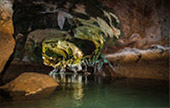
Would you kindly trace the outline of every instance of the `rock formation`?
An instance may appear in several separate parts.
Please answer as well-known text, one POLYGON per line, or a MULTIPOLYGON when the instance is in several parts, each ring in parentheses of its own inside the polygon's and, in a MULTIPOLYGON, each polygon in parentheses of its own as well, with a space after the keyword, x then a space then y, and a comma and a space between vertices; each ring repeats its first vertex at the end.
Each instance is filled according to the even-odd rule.
POLYGON ((11 1, 7 0, 1 0, 0 3, 0 26, 1 24, 0 31, 0 73, 4 68, 4 67, 10 56, 13 52, 15 44, 15 39, 14 41, 13 35, 14 29, 13 31, 12 15, 13 14, 12 5, 11 1))
MULTIPOLYGON (((169 6, 170 2, 169 0, 98 0, 100 1, 105 5, 110 8, 112 12, 116 14, 116 15, 120 21, 120 28, 123 34, 121 38, 117 41, 113 40, 108 40, 103 48, 103 52, 105 55, 109 54, 113 55, 109 59, 113 64, 118 61, 118 63, 121 68, 117 68, 117 73, 127 77, 136 78, 141 78, 164 79, 168 79, 169 53, 169 44, 170 14, 170 10, 169 6), (161 48, 152 49, 151 46, 161 46, 161 48), (134 70, 140 70, 136 74, 134 70), (144 54, 141 58, 140 54, 144 54), (147 68, 147 69, 142 71, 142 69, 147 68), (161 67, 159 69, 154 67, 161 67), (125 50, 129 48, 129 51, 125 50), (122 59, 121 63, 119 60, 122 59), (166 49, 166 51, 163 50, 166 49)), ((37 44, 32 44, 30 40, 32 39, 36 41, 39 40, 40 34, 39 36, 38 32, 44 32, 48 33, 46 28, 59 29, 58 25, 56 22, 57 18, 56 9, 61 8, 66 8, 66 10, 71 7, 77 11, 85 12, 84 7, 75 5, 75 6, 65 2, 66 0, 57 3, 56 0, 51 0, 47 1, 43 0, 15 0, 14 5, 14 19, 15 35, 18 43, 17 47, 19 52, 16 53, 17 57, 21 57, 20 61, 21 60, 28 62, 28 60, 36 56, 30 55, 33 57, 27 58, 29 54, 37 51, 37 44), (31 45, 35 45, 33 50, 28 49, 33 46, 31 45), (25 54, 24 50, 24 46, 27 51, 25 54), (46 14, 45 12, 51 12, 50 14, 46 14)), ((5 59, 5 58, 7 55, 5 50, 9 50, 13 48, 11 47, 6 48, 2 45, 9 45, 2 37, 0 41, 0 46, 3 46, 4 50, 0 52, 2 59, 0 61, 4 59, 6 60, 3 63, 4 65, 9 57, 5 59), (5 56, 4 58, 3 53, 5 56)), ((0 30, 0 33, 4 35, 3 38, 7 35, 4 29, 2 33, 0 30)), ((74 3, 78 0, 69 0, 74 3)), ((41 38, 46 35, 45 33, 41 38)), ((9 29, 12 26, 8 26, 9 29)), ((47 37, 51 35, 49 33, 47 37)), ((94 4, 90 5, 93 6, 94 4)), ((6 1, 2 0, 0 1, 6 1)))
POLYGON ((110 45, 111 46, 108 45, 105 50, 103 50, 107 57, 105 57, 113 63, 117 62, 115 63, 119 66, 115 67, 115 73, 126 77, 135 78, 161 79, 168 80, 169 78, 169 45, 170 31, 169 33, 170 27, 170 9, 169 4, 170 6, 170 1, 168 0, 99 0, 101 1, 106 5, 114 10, 120 21, 121 29, 123 32, 124 36, 119 39, 116 44, 116 46, 110 45))
POLYGON ((106 5, 114 10, 120 21, 121 29, 122 30, 124 35, 121 40, 122 41, 118 44, 122 44, 125 47, 132 47, 142 49, 147 49, 150 45, 155 44, 163 45, 168 47, 170 34, 169 30, 170 28, 169 22, 170 24, 170 9, 169 4, 170 6, 170 1, 168 0, 120 0, 99 0, 101 1, 106 5))
POLYGON ((5 85, 0 87, 1 95, 5 97, 7 96, 12 98, 13 99, 22 99, 37 98, 41 97, 45 95, 45 96, 53 92, 58 85, 58 83, 53 79, 49 76, 44 74, 35 73, 31 72, 27 72, 20 75, 15 79, 5 85))

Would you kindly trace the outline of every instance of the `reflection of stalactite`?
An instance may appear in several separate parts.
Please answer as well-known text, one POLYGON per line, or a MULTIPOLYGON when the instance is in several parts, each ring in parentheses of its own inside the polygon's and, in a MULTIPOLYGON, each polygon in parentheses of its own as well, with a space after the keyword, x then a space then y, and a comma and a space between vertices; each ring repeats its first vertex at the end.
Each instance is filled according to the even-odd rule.
MULTIPOLYGON (((102 81, 104 81, 103 77, 99 76, 91 75, 86 76, 88 75, 80 74, 70 73, 66 72, 68 73, 62 73, 64 74, 58 73, 57 73, 55 77, 57 82, 61 83, 60 84, 60 88, 61 87, 63 91, 69 91, 65 94, 61 95, 63 96, 64 95, 68 98, 69 95, 69 98, 73 99, 77 107, 78 106, 82 104, 81 101, 83 98, 85 94, 85 90, 86 84, 92 81, 94 81, 93 83, 97 85, 98 84, 105 83, 102 81)), ((108 78, 107 79, 108 81, 108 78)))
POLYGON ((81 83, 76 83, 72 86, 74 86, 73 94, 73 98, 76 100, 78 100, 82 99, 84 95, 84 91, 83 84, 81 83))
MULTIPOLYGON (((62 83, 73 83, 78 84, 76 83, 82 84, 83 82, 83 76, 80 74, 66 73, 55 73, 57 74, 53 74, 53 78, 55 78, 57 82, 62 83)), ((87 78, 85 78, 86 80, 87 83, 87 78)))
POLYGON ((72 96, 74 100, 78 100, 82 99, 84 95, 83 80, 83 75, 79 74, 65 73, 59 73, 55 75, 55 77, 56 81, 62 84, 63 88, 63 90, 67 88, 71 89, 69 88, 71 88, 73 93, 72 92, 72 96))

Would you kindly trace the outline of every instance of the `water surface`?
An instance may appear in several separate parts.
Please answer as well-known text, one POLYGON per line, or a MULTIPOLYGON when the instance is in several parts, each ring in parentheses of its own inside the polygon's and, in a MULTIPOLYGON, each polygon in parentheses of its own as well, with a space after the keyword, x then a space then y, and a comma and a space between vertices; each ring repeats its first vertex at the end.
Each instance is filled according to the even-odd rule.
POLYGON ((21 101, 14 101, 4 100, 0 99, 0 107, 3 108, 77 108, 109 108, 128 107, 132 108, 141 107, 150 107, 148 108, 154 107, 152 108, 159 107, 169 107, 169 85, 168 81, 151 80, 123 79, 113 80, 96 78, 85 83, 63 84, 59 87, 56 90, 53 94, 49 96, 42 99, 33 100, 21 101))

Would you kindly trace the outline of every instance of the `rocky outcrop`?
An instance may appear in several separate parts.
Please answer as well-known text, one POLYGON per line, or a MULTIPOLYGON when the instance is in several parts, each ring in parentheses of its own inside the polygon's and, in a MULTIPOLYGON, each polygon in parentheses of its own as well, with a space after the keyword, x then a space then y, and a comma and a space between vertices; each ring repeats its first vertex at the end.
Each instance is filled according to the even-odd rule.
POLYGON ((14 45, 15 47, 15 41, 12 35, 13 35, 13 31, 12 16, 13 11, 12 10, 12 3, 10 1, 6 0, 1 0, 0 3, 0 26, 1 24, 0 31, 0 72, 2 71, 11 54, 13 53, 14 45))
POLYGON ((58 85, 58 83, 53 79, 50 76, 43 74, 28 72, 30 73, 26 72, 28 73, 24 73, 18 76, 17 78, 3 86, 0 87, 1 92, 0 92, 3 97, 7 97, 6 96, 13 98, 11 99, 24 99, 37 98, 48 95, 49 94, 53 92, 58 85))
POLYGON ((115 73, 111 73, 113 77, 117 74, 121 76, 133 78, 141 78, 156 79, 160 79, 169 80, 169 48, 170 24, 169 26, 170 20, 170 6, 169 8, 170 0, 100 0, 114 11, 118 17, 120 21, 120 27, 124 35, 117 41, 115 45, 109 44, 103 51, 105 54, 107 59, 114 63, 118 65, 115 68, 115 73))
POLYGON ((170 48, 161 46, 155 46, 155 47, 145 50, 141 50, 133 48, 127 48, 120 52, 119 53, 111 54, 106 55, 106 59, 115 64, 117 64, 117 66, 115 66, 114 71, 116 73, 111 72, 113 77, 115 77, 115 75, 118 75, 122 77, 137 78, 155 79, 168 80, 169 80, 169 54, 170 48))

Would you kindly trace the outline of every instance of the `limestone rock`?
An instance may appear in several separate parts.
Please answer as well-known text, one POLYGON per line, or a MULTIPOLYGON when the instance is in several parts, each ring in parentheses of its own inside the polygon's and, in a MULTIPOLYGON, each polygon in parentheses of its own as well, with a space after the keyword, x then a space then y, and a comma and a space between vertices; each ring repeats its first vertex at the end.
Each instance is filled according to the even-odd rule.
POLYGON ((28 35, 27 39, 26 44, 29 43, 30 40, 34 40, 36 44, 37 43, 41 43, 44 39, 48 38, 52 37, 51 38, 55 37, 60 38, 58 37, 63 37, 65 32, 66 35, 67 32, 62 31, 55 29, 43 29, 45 30, 38 29, 40 30, 36 30, 34 31, 29 34, 28 35))
POLYGON ((15 79, 8 83, 3 86, 0 87, 1 91, 1 95, 4 96, 4 94, 6 94, 13 99, 27 99, 38 98, 44 96, 53 92, 58 85, 58 83, 53 79, 49 76, 44 74, 29 72, 19 75, 16 79, 15 79))
POLYGON ((0 3, 0 26, 1 24, 0 31, 0 72, 2 71, 5 65, 13 51, 15 45, 15 41, 12 35, 13 35, 13 31, 12 16, 13 11, 12 10, 12 3, 10 1, 6 0, 1 0, 0 3))
MULTIPOLYGON (((28 34, 27 39, 25 45, 25 50, 23 60, 24 62, 33 63, 42 63, 41 60, 42 62, 41 51, 42 53, 41 45, 42 41, 47 38, 58 38, 66 36, 69 33, 62 31, 60 31, 56 29, 45 29, 43 30, 36 30, 28 34)), ((20 51, 17 51, 17 53, 20 53, 20 51)))

